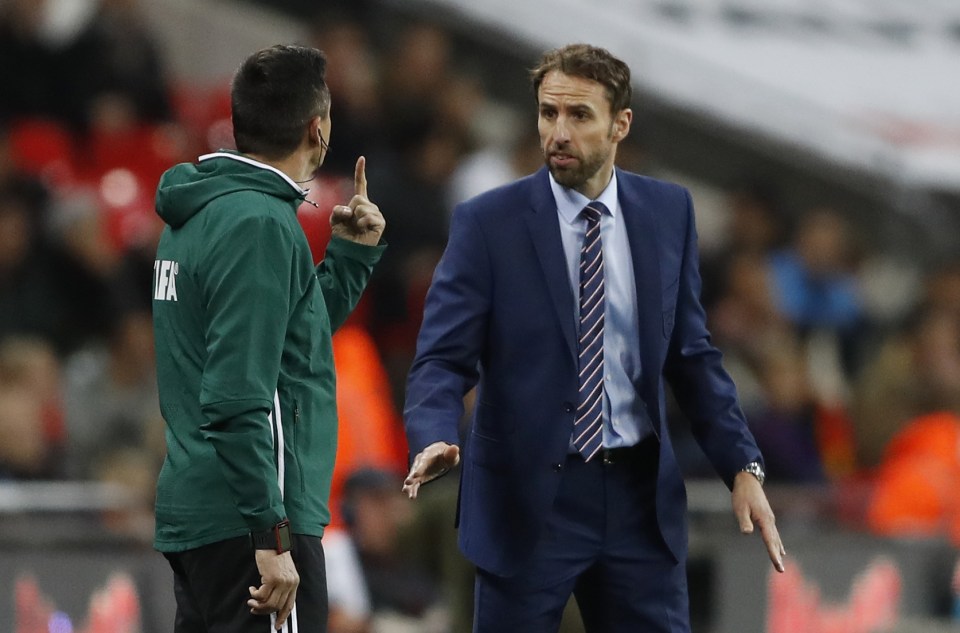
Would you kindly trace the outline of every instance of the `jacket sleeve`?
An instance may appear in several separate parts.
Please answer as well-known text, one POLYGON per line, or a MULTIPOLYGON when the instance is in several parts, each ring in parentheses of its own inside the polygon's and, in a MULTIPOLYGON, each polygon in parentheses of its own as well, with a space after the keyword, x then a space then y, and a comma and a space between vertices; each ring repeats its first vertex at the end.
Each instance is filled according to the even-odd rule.
POLYGON ((490 259, 479 223, 468 212, 468 208, 461 205, 454 211, 447 247, 436 269, 426 298, 423 320, 418 338, 415 358, 408 376, 404 420, 411 455, 416 455, 432 442, 443 441, 452 444, 459 444, 458 426, 464 410, 462 397, 478 380, 478 367, 487 329, 492 289, 490 259))
POLYGON ((334 236, 329 242, 324 259, 317 267, 317 275, 327 308, 332 331, 336 331, 346 320, 359 301, 375 266, 387 246, 383 241, 376 246, 367 246, 334 236))
POLYGON ((670 341, 663 373, 670 384, 680 408, 690 421, 692 431, 699 444, 728 487, 732 488, 734 476, 744 466, 753 461, 763 461, 739 404, 734 383, 722 365, 722 354, 711 342, 706 323, 706 315, 700 300, 701 283, 693 207, 689 192, 685 192, 685 234, 674 329, 670 341))
POLYGON ((216 451, 222 472, 232 491, 237 508, 252 531, 266 529, 286 518, 274 454, 274 433, 271 416, 277 387, 290 303, 290 278, 292 267, 293 241, 289 231, 270 217, 253 217, 241 221, 218 239, 203 261, 202 289, 205 315, 206 362, 203 369, 200 402, 205 419, 200 432, 216 451))

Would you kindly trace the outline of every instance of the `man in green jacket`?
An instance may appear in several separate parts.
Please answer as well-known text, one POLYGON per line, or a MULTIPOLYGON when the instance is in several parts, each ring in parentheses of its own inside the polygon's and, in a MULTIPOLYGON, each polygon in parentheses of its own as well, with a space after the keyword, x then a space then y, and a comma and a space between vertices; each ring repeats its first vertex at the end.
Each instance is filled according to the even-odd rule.
POLYGON ((325 568, 320 538, 329 519, 327 502, 336 449, 337 416, 331 335, 354 308, 384 247, 380 242, 385 223, 378 207, 368 199, 364 157, 357 159, 354 198, 333 210, 331 239, 324 261, 316 268, 295 212, 307 194, 296 183, 307 181, 326 157, 331 127, 329 91, 324 80, 326 61, 320 50, 294 46, 276 46, 251 55, 239 68, 232 85, 232 115, 237 152, 220 151, 172 168, 161 179, 156 198, 157 211, 167 225, 159 243, 154 272, 153 307, 161 411, 166 421, 167 454, 157 486, 155 547, 166 555, 174 571, 177 633, 267 632, 268 626, 291 633, 325 631, 327 614, 325 568))

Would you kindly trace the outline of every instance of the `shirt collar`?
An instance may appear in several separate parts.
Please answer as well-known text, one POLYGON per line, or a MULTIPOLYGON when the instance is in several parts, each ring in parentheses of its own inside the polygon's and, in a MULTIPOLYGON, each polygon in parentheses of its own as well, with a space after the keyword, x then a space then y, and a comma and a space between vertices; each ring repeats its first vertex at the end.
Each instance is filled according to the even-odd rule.
MULTIPOLYGON (((564 186, 557 183, 552 174, 548 173, 552 190, 560 217, 569 224, 573 224, 582 210, 591 200, 576 190, 564 186)), ((611 216, 615 218, 618 208, 618 196, 617 173, 614 168, 610 182, 596 199, 605 205, 611 216)))

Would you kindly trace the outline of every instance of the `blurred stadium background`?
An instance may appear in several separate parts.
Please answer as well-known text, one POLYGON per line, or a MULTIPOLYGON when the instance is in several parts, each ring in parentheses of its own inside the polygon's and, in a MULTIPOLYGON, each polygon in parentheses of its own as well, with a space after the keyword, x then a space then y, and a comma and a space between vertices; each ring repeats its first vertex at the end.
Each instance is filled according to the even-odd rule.
MULTIPOLYGON (((390 248, 357 314, 336 337, 341 434, 330 535, 331 633, 469 632, 472 572, 454 550, 455 477, 430 486, 413 506, 397 493, 407 457, 398 413, 425 289, 444 242, 452 203, 540 166, 527 71, 543 49, 579 40, 607 47, 631 65, 635 92, 633 132, 619 154, 621 166, 689 186, 697 208, 705 305, 769 467, 768 490, 789 553, 789 573, 774 579, 757 538, 738 536, 726 493, 694 444, 680 415, 673 415, 673 434, 687 476, 691 516, 690 592, 695 633, 936 633, 960 628, 960 83, 960 5, 950 0, 277 0, 0 0, 0 630, 18 633, 155 633, 172 630, 173 604, 167 563, 151 550, 153 482, 164 451, 157 405, 149 306, 153 253, 160 227, 152 208, 153 188, 166 166, 230 145, 229 78, 240 61, 255 49, 281 42, 311 43, 329 53, 334 148, 300 217, 318 259, 323 256, 329 207, 348 198, 355 157, 366 154, 371 195, 387 216, 390 248)), ((579 631, 573 605, 563 631, 579 631)))

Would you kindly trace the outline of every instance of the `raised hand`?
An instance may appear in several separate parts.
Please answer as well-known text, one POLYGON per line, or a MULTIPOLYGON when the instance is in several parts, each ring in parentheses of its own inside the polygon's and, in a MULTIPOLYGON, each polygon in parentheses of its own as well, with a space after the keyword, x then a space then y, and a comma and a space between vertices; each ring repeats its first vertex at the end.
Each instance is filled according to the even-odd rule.
POLYGON ((347 205, 338 205, 333 207, 333 212, 331 216, 331 229, 333 235, 359 243, 372 246, 378 243, 385 227, 385 220, 377 205, 370 201, 367 194, 367 181, 365 173, 365 157, 361 156, 356 163, 355 174, 355 191, 354 195, 347 205))

